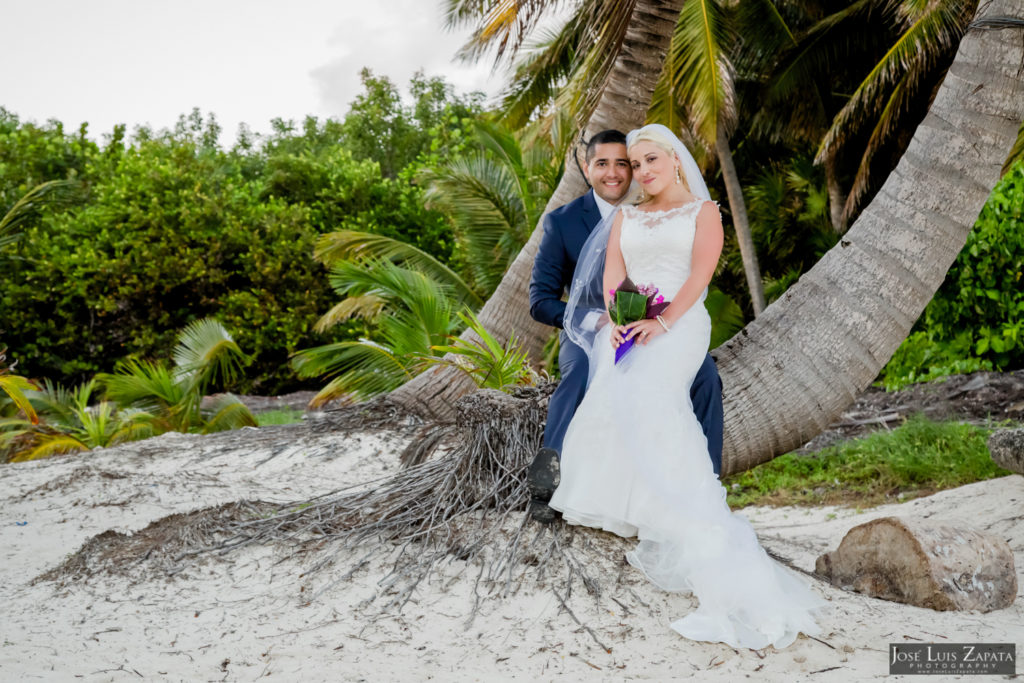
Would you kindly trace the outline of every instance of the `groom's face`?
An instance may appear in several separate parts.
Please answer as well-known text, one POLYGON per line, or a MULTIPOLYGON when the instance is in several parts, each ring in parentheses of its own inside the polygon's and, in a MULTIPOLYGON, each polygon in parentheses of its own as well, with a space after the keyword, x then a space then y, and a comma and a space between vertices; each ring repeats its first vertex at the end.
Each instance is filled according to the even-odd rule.
POLYGON ((616 143, 603 143, 595 146, 593 155, 585 168, 587 178, 597 195, 612 204, 616 204, 624 197, 628 190, 632 176, 632 171, 625 144, 616 143))

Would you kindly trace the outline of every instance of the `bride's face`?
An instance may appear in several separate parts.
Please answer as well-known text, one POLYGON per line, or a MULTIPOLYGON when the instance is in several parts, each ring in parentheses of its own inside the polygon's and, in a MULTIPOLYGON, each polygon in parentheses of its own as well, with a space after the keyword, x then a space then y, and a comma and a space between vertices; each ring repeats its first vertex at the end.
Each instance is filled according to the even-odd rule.
POLYGON ((633 172, 633 177, 643 190, 650 196, 656 196, 665 190, 674 186, 676 182, 676 169, 678 165, 675 154, 668 152, 651 142, 647 141, 640 141, 629 149, 629 157, 633 172))

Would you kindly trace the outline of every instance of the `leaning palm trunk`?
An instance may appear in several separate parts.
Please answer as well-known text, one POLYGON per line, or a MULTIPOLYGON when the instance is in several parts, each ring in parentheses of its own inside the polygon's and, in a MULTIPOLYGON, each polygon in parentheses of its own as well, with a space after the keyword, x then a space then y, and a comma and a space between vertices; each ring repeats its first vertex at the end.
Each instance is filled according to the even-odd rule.
MULTIPOLYGON (((643 123, 659 76, 667 47, 683 0, 636 0, 624 41, 597 106, 586 127, 586 137, 605 129, 629 130, 643 123)), ((535 321, 529 315, 529 282, 542 231, 539 225, 511 265, 494 293, 479 314, 481 322, 498 340, 507 340, 513 333, 531 357, 538 358, 552 328, 535 321)), ((451 417, 455 399, 475 387, 465 374, 449 367, 438 367, 415 378, 390 394, 390 398, 397 404, 423 416, 451 417)), ((588 189, 584 180, 578 172, 571 150, 566 172, 547 205, 545 213, 580 196, 588 189)))
POLYGON ((903 340, 943 280, 992 189, 1024 115, 1024 78, 1021 71, 1024 29, 986 30, 986 17, 1024 17, 1024 0, 996 0, 982 5, 928 113, 900 161, 879 192, 839 243, 783 296, 717 353, 725 391, 725 472, 743 471, 806 442, 829 424, 875 377, 903 340))
MULTIPOLYGON (((841 242, 780 299, 716 353, 725 391, 725 435, 724 472, 743 471, 802 444, 824 429, 874 379, 906 335, 942 281, 994 185, 1024 117, 1024 79, 1019 69, 1023 57, 1020 27, 1001 30, 970 29, 938 94, 896 169, 841 242)), ((485 325, 506 338, 511 331, 535 345, 546 331, 527 317, 527 283, 539 236, 534 234, 485 308, 485 325)), ((640 119, 636 94, 627 116, 623 100, 630 91, 628 76, 645 73, 624 49, 589 129, 609 126, 628 127, 640 119)), ((406 405, 428 415, 450 415, 453 399, 468 387, 456 387, 451 375, 417 378, 394 394, 406 405)), ((996 0, 980 7, 976 24, 988 17, 1024 17, 1024 0, 996 0)), ((548 206, 557 206, 583 190, 569 172, 548 206)), ((631 28, 633 39, 627 47, 635 46, 637 28, 631 28)))
POLYGON ((741 186, 732 156, 728 138, 723 129, 719 128, 716 150, 721 165, 734 227, 751 298, 754 315, 759 316, 766 307, 764 289, 741 186))

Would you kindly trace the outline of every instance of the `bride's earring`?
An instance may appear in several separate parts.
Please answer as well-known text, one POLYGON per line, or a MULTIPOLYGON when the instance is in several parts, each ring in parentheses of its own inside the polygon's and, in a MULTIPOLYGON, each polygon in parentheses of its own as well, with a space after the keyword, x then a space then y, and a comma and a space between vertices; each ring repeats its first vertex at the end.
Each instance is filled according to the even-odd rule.
POLYGON ((681 177, 679 165, 675 167, 676 180, 676 184, 681 184, 681 177))
POLYGON ((638 202, 642 202, 645 201, 646 197, 645 192, 643 188, 640 188, 638 199, 638 202))

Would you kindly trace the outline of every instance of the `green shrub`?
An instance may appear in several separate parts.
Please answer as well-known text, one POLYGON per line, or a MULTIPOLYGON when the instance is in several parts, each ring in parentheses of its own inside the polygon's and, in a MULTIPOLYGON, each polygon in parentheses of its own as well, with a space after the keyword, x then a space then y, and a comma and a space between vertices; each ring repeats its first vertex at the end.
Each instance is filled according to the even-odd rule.
POLYGON ((998 369, 1024 367, 1024 303, 1022 275, 1024 271, 1024 162, 1018 162, 994 189, 965 245, 935 297, 925 312, 925 326, 937 339, 950 340, 967 330, 971 335, 974 354, 990 361, 998 369))
MULTIPOLYGON (((428 210, 420 189, 405 179, 384 179, 376 162, 356 159, 336 142, 325 141, 331 125, 310 119, 300 135, 283 124, 277 134, 256 149, 243 140, 230 152, 215 146, 214 123, 193 115, 171 132, 156 136, 145 130, 127 147, 114 139, 105 150, 86 153, 79 174, 90 179, 83 202, 49 212, 23 229, 15 260, 0 276, 0 321, 4 342, 20 357, 24 374, 75 384, 114 367, 124 357, 155 358, 169 353, 177 330, 198 318, 215 317, 233 330, 238 343, 252 354, 253 362, 234 389, 274 394, 303 386, 287 365, 296 349, 358 336, 365 326, 348 323, 324 335, 314 333, 313 324, 334 303, 325 268, 311 258, 315 241, 323 232, 347 228, 375 232, 406 241, 444 259, 452 252, 451 231, 442 213, 428 210)), ((21 187, 39 169, 68 169, 41 161, 27 169, 4 162, 4 154, 69 155, 65 148, 77 149, 59 130, 45 131, 0 118, 0 194, 6 185, 21 187)))
POLYGON ((974 356, 972 334, 968 330, 947 341, 937 341, 927 332, 918 331, 911 334, 897 350, 893 357, 883 369, 878 379, 887 391, 895 391, 913 383, 930 381, 951 375, 993 370, 992 361, 974 356))
POLYGON ((949 375, 985 370, 1006 370, 1024 367, 1024 280, 1024 162, 1018 162, 996 186, 943 283, 915 326, 915 330, 903 343, 878 377, 888 390, 897 389, 909 383, 929 380, 949 375))

